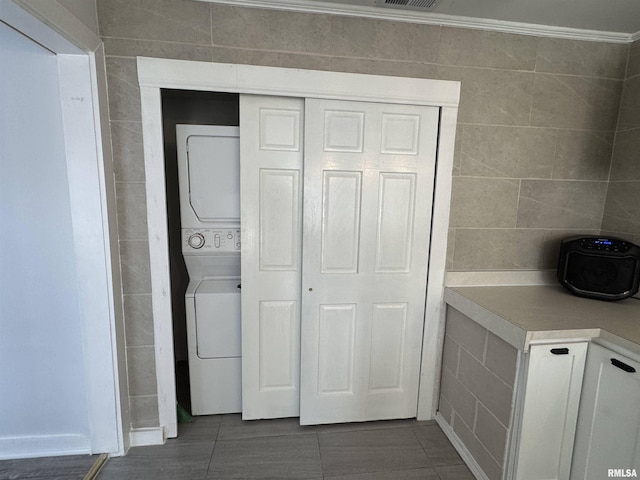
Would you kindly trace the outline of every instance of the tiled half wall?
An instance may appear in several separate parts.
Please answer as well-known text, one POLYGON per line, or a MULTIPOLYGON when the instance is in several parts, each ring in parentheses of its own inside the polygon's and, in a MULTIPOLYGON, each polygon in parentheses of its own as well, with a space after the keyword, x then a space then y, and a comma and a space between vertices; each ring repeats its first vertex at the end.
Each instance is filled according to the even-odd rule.
POLYGON ((512 403, 517 361, 517 350, 455 309, 448 307, 447 311, 440 398, 438 410, 445 420, 468 449, 470 453, 490 480, 499 480, 503 478, 508 436, 511 427, 512 403))

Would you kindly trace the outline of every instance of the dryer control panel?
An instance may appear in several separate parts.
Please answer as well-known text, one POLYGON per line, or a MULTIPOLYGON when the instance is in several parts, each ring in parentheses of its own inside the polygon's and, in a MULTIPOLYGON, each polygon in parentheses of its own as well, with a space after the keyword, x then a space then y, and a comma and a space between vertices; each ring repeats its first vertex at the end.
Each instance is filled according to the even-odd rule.
POLYGON ((228 228, 224 229, 182 229, 182 249, 183 253, 198 254, 207 254, 227 252, 227 253, 238 252, 241 250, 240 229, 228 228))

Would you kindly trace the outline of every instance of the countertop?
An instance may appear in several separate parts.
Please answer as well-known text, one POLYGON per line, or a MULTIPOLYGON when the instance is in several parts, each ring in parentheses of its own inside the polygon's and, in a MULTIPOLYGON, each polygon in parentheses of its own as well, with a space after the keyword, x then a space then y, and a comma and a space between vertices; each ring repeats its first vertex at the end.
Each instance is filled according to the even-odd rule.
POLYGON ((445 288, 445 302, 458 310, 517 348, 527 351, 530 344, 554 341, 602 340, 613 343, 640 356, 640 301, 633 298, 612 302, 576 297, 559 285, 536 285, 534 286, 495 286, 449 287, 445 288))

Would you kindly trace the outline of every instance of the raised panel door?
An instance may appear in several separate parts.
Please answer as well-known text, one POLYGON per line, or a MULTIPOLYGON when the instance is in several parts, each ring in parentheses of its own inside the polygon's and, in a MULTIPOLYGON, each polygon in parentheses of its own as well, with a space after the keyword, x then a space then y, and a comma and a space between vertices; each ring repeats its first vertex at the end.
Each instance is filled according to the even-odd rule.
POLYGON ((304 103, 302 99, 246 95, 240 95, 241 209, 242 247, 241 269, 242 287, 242 409, 243 419, 294 417, 299 415, 300 316, 302 181, 304 103))
POLYGON ((305 104, 305 149, 304 174, 302 326, 301 351, 301 424, 345 422, 416 417, 429 246, 439 112, 439 108, 306 99, 305 104))

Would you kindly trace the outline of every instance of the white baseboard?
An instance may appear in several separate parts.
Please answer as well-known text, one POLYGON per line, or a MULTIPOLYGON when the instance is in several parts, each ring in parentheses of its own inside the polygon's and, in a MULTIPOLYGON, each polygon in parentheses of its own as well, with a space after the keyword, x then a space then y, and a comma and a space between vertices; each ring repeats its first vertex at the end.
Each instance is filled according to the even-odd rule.
POLYGON ((130 443, 131 447, 142 446, 161 445, 165 443, 164 429, 160 427, 154 427, 152 428, 144 428, 132 429, 130 433, 130 443))
POLYGON ((490 480, 478 464, 467 448, 462 442, 452 428, 440 413, 436 411, 435 419, 438 424, 472 473, 477 480, 490 480))
POLYGON ((91 454, 91 439, 87 436, 79 435, 66 434, 62 435, 51 435, 0 437, 0 460, 27 458, 84 454, 91 454))

